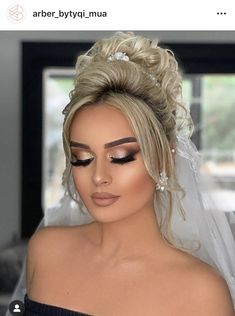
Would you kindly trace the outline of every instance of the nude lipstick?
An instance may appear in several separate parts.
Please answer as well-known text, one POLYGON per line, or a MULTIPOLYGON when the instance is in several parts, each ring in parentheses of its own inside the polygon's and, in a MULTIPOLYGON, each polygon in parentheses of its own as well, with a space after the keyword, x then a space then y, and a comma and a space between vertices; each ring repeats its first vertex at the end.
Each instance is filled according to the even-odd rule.
POLYGON ((117 196, 107 192, 96 192, 92 194, 91 197, 95 205, 96 204, 98 206, 104 206, 104 207, 112 205, 114 203, 118 200, 119 196, 117 196))

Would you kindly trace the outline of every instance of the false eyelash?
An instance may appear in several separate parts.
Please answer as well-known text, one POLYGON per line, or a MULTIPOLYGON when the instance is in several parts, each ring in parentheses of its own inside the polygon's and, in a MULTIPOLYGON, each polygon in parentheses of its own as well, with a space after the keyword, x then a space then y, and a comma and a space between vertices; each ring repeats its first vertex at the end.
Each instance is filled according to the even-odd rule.
MULTIPOLYGON (((120 164, 122 164, 130 162, 136 160, 133 155, 128 155, 128 156, 121 158, 111 158, 111 163, 120 164)), ((90 159, 82 160, 71 161, 71 165, 76 167, 77 166, 84 166, 84 167, 90 164, 90 163, 94 158, 90 159)))
POLYGON ((82 160, 71 161, 71 165, 76 167, 79 166, 84 166, 84 167, 90 164, 90 163, 94 158, 90 159, 82 160))
POLYGON ((121 158, 112 158, 111 156, 111 163, 120 164, 128 163, 129 162, 136 160, 133 155, 128 155, 128 156, 121 158))

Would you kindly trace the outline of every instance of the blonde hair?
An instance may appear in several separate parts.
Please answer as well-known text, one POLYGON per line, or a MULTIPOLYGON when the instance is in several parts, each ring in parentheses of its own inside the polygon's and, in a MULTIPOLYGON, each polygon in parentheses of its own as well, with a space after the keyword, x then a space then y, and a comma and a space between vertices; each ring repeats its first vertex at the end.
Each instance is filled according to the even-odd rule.
POLYGON ((132 33, 118 32, 110 38, 97 41, 87 53, 78 57, 76 65, 76 73, 74 87, 70 94, 70 102, 63 111, 65 115, 63 133, 63 143, 67 161, 64 176, 64 184, 68 186, 69 192, 69 181, 71 181, 71 156, 69 143, 70 139, 70 127, 75 113, 84 106, 105 104, 119 108, 129 121, 140 146, 146 169, 155 182, 159 182, 159 173, 165 170, 169 179, 168 184, 164 192, 156 193, 155 202, 156 213, 162 235, 174 246, 178 248, 171 233, 170 225, 172 214, 172 204, 174 192, 181 190, 176 180, 174 162, 171 149, 175 142, 176 133, 182 126, 180 118, 182 118, 182 110, 186 112, 181 100, 181 84, 182 80, 176 59, 170 50, 159 47, 157 40, 151 40, 141 36, 136 36, 132 33), (128 55, 129 61, 121 60, 109 60, 110 56, 117 52, 122 52, 128 55))

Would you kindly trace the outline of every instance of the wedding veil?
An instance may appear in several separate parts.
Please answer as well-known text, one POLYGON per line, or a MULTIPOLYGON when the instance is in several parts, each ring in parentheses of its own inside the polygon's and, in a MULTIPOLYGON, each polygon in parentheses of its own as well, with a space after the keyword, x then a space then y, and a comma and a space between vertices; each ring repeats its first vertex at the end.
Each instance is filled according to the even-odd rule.
MULTIPOLYGON (((178 197, 186 214, 183 218, 177 210, 173 210, 172 225, 172 232, 175 239, 179 245, 194 249, 191 254, 214 267, 223 277, 227 282, 233 301, 235 308, 235 242, 231 225, 224 211, 218 208, 213 195, 214 187, 203 178, 200 172, 200 156, 195 146, 187 136, 182 135, 178 135, 176 146, 176 167, 177 179, 186 194, 182 197, 175 196, 175 202, 178 197)), ((40 229, 44 226, 67 225, 80 225, 92 222, 93 220, 87 211, 82 210, 82 204, 77 203, 72 200, 67 191, 56 206, 45 211, 44 217, 36 229, 40 229)), ((23 300, 26 292, 26 268, 24 263, 20 278, 13 294, 12 300, 23 300)), ((10 315, 9 312, 5 315, 10 315)))

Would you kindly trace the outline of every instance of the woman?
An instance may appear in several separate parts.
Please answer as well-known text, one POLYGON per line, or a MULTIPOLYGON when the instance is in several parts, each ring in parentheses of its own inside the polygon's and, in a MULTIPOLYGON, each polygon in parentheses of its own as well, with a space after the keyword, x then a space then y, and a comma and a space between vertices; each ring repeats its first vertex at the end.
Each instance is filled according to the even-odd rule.
MULTIPOLYGON (((156 42, 130 33, 118 33, 109 39, 99 41, 84 55, 79 57, 76 66, 77 72, 70 102, 64 110, 65 115, 63 136, 64 146, 67 162, 64 178, 67 194, 60 207, 61 216, 70 216, 65 212, 70 212, 69 196, 74 199, 87 220, 84 224, 73 222, 73 226, 57 226, 58 219, 49 227, 38 230, 32 237, 28 245, 27 262, 27 294, 25 298, 25 315, 32 315, 36 312, 45 315, 99 315, 104 316, 119 315, 123 316, 152 315, 194 315, 233 316, 234 312, 231 294, 231 284, 227 283, 216 259, 212 262, 213 254, 204 252, 201 241, 197 244, 197 236, 192 229, 191 234, 183 234, 192 227, 186 227, 184 231, 179 228, 186 222, 194 223, 200 215, 201 228, 205 233, 207 216, 193 211, 193 201, 189 201, 191 210, 185 209, 184 197, 191 183, 183 187, 179 180, 184 175, 197 178, 195 152, 187 137, 180 136, 179 131, 188 129, 181 122, 190 122, 186 117, 187 112, 181 101, 181 78, 175 58, 171 51, 160 48, 156 42), (176 170, 176 165, 180 164, 179 159, 191 153, 192 159, 188 159, 189 167, 186 174, 182 169, 176 170), (203 261, 203 256, 208 259, 203 261)), ((200 193, 191 187, 194 196, 200 193)), ((212 243, 208 249, 217 249, 212 243)))

